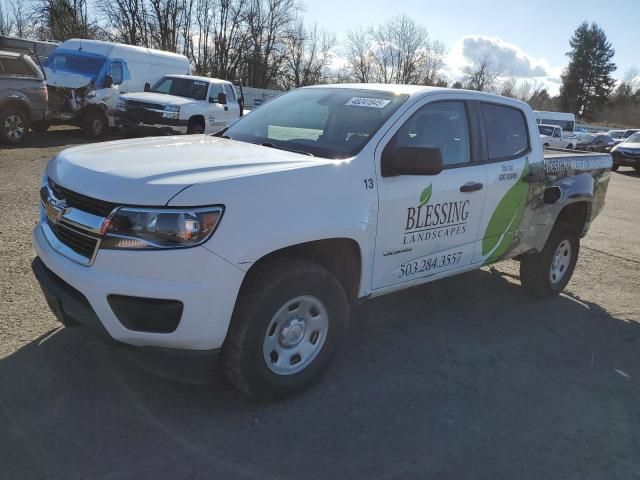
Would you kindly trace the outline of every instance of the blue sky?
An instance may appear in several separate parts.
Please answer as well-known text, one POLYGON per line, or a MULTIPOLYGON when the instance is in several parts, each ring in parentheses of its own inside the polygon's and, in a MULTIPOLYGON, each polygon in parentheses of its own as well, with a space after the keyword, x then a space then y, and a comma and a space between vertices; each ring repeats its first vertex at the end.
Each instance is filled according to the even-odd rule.
POLYGON ((512 70, 533 81, 539 80, 556 91, 558 77, 568 60, 565 54, 569 49, 568 41, 576 27, 584 20, 597 22, 604 30, 616 51, 614 61, 619 66, 614 76, 621 77, 631 66, 640 66, 640 0, 628 0, 612 2, 590 0, 574 1, 558 1, 540 0, 536 1, 510 0, 475 1, 469 0, 436 1, 428 0, 372 0, 351 2, 336 0, 305 0, 305 22, 311 23, 317 22, 320 27, 335 32, 339 40, 343 39, 347 31, 357 25, 376 25, 393 16, 404 13, 425 26, 433 39, 442 40, 449 50, 447 62, 450 77, 455 77, 463 66, 481 53, 489 53, 502 61, 504 70, 512 70))

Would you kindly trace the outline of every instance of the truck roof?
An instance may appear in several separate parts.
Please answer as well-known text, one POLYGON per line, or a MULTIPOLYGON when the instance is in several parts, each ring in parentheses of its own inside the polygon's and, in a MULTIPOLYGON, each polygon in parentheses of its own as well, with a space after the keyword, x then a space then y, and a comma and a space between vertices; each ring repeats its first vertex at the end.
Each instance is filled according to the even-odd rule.
POLYGON ((406 94, 412 96, 416 96, 429 93, 446 93, 469 94, 476 96, 483 97, 489 100, 499 100, 503 103, 506 101, 513 104, 528 105, 524 102, 514 99, 490 93, 471 90, 439 87, 415 85, 399 84, 365 83, 346 83, 342 84, 338 84, 316 85, 302 88, 350 88, 366 90, 390 92, 396 94, 406 94))
POLYGON ((223 83, 232 84, 229 81, 221 79, 209 77, 181 74, 167 74, 166 77, 180 78, 201 81, 211 83, 223 83))

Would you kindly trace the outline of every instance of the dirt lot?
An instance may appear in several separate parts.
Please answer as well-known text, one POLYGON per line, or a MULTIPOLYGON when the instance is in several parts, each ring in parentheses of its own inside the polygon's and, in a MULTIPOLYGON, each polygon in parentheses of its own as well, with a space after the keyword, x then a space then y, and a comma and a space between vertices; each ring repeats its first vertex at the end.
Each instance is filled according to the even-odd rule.
POLYGON ((0 149, 0 478, 279 478, 596 479, 640 479, 640 230, 640 177, 626 168, 612 175, 606 208, 583 243, 580 261, 567 293, 549 301, 532 300, 519 286, 516 264, 512 262, 371 301, 354 309, 346 346, 323 379, 306 393, 282 403, 252 404, 220 379, 211 385, 184 385, 146 374, 81 329, 59 329, 32 276, 30 234, 37 217, 39 179, 46 160, 67 145, 85 143, 77 130, 60 130, 31 138, 24 148, 0 149))

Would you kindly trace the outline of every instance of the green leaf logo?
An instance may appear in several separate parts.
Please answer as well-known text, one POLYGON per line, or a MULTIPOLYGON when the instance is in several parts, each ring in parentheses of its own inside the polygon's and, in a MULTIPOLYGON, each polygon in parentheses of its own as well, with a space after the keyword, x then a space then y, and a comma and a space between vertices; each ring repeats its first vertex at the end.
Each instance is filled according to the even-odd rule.
POLYGON ((518 179, 501 200, 493 213, 486 230, 482 243, 482 255, 487 257, 484 263, 486 265, 495 261, 503 255, 512 243, 517 232, 523 216, 529 190, 529 185, 521 180, 529 173, 529 165, 526 160, 522 173, 518 179))
POLYGON ((419 207, 421 207, 428 203, 431 197, 432 193, 432 184, 431 184, 423 190, 420 196, 420 200, 419 207))

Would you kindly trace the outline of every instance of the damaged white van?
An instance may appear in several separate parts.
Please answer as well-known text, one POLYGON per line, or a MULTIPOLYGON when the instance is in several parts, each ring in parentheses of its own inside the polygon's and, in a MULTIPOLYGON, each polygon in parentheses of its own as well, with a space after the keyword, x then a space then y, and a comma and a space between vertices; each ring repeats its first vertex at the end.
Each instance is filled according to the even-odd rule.
POLYGON ((125 93, 145 91, 145 84, 153 84, 166 74, 191 74, 191 67, 187 57, 178 54, 123 44, 91 40, 70 39, 62 43, 48 58, 43 67, 46 78, 49 95, 49 123, 70 124, 80 126, 89 137, 101 137, 109 125, 114 125, 113 114, 119 96, 125 93))

